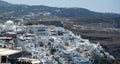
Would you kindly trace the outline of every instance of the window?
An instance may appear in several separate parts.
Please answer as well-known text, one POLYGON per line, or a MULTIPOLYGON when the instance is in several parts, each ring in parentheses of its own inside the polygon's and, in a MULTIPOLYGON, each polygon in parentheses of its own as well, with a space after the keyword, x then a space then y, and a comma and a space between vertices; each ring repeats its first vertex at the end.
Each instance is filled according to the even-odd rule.
POLYGON ((6 56, 2 56, 1 59, 1 63, 6 63, 7 57, 6 56))
POLYGON ((38 32, 41 31, 45 31, 45 29, 41 30, 43 29, 39 29, 38 32))

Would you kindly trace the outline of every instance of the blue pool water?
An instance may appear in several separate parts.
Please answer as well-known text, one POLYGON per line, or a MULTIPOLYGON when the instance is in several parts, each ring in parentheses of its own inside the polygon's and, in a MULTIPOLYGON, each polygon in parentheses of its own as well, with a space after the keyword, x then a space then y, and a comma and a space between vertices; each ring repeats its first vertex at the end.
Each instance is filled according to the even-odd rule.
POLYGON ((2 41, 4 40, 0 40, 0 43, 4 42, 2 41))

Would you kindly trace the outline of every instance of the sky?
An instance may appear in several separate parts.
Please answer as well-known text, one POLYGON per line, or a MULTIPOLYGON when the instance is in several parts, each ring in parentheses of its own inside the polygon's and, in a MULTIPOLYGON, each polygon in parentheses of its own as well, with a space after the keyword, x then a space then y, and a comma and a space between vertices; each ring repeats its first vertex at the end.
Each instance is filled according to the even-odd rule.
POLYGON ((21 4, 36 5, 43 5, 55 7, 76 7, 90 9, 88 10, 99 12, 106 12, 115 13, 119 13, 120 15, 120 0, 4 0, 2 1, 6 1, 10 3, 17 4, 21 4))

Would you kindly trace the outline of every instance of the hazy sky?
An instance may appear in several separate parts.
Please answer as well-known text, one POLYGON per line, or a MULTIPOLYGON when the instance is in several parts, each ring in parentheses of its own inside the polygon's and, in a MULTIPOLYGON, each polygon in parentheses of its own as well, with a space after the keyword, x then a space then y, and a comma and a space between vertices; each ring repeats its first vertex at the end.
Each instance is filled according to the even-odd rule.
POLYGON ((120 0, 3 0, 8 2, 11 3, 18 4, 22 4, 37 5, 43 5, 57 7, 75 7, 86 8, 93 11, 102 12, 107 12, 120 13, 120 0))

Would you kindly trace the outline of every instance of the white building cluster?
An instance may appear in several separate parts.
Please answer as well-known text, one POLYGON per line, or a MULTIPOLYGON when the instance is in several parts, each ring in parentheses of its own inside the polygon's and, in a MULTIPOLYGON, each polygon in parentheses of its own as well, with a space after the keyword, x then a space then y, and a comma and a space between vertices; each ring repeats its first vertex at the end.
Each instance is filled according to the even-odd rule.
MULTIPOLYGON (((70 31, 61 27, 50 26, 40 25, 32 25, 26 26, 22 25, 16 25, 12 22, 14 21, 7 21, 6 23, 1 26, 0 27, 0 33, 2 34, 0 38, 0 47, 3 48, 8 48, 14 50, 18 50, 23 52, 23 51, 27 52, 31 54, 30 57, 22 56, 24 57, 19 57, 19 59, 27 60, 28 58, 31 59, 37 59, 36 63, 32 63, 35 64, 41 64, 39 63, 48 64, 93 64, 94 62, 94 58, 95 54, 97 56, 103 57, 105 55, 108 57, 106 58, 114 59, 114 57, 109 54, 110 53, 105 52, 103 48, 101 47, 99 43, 97 44, 90 43, 89 40, 85 39, 82 39, 80 35, 78 35, 72 34, 74 33, 70 31)), ((1 56, 1 51, 0 54, 1 56)))

